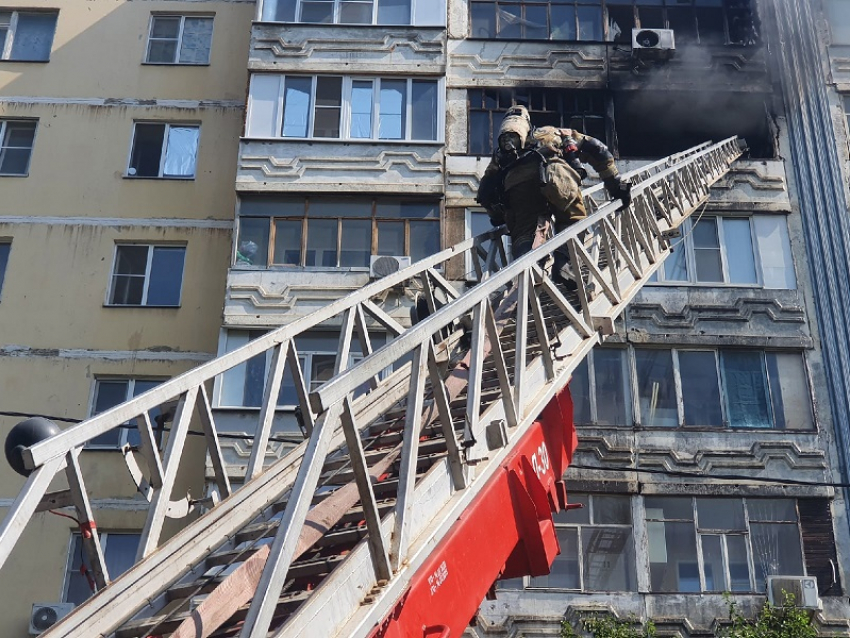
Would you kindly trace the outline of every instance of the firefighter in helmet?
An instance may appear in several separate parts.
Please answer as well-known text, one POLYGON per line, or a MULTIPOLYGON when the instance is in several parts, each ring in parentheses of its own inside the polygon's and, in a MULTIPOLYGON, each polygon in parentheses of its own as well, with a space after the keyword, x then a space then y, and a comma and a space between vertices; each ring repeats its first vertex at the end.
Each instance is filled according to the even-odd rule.
MULTIPOLYGON (((611 197, 620 200, 625 207, 630 203, 630 183, 621 179, 611 153, 602 142, 579 131, 549 126, 533 128, 528 111, 524 106, 514 106, 507 111, 499 131, 498 146, 481 180, 476 200, 487 209, 493 225, 506 224, 512 240, 512 256, 517 259, 532 248, 539 215, 553 215, 555 222, 555 233, 587 217, 580 185, 587 174, 582 164, 586 162, 598 173, 611 197)), ((557 281, 566 279, 561 271, 570 262, 566 246, 556 251, 553 278, 557 281)))

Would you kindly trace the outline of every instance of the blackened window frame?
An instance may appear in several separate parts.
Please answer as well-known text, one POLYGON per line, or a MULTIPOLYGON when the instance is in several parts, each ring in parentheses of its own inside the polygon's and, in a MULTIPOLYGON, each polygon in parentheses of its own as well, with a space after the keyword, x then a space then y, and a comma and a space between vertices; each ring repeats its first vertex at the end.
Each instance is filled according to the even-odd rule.
POLYGON ((467 112, 468 116, 467 139, 468 155, 487 156, 492 155, 499 126, 506 110, 512 106, 519 105, 528 107, 533 125, 537 127, 549 125, 565 128, 573 128, 611 145, 614 138, 613 122, 611 117, 612 103, 610 94, 606 91, 590 89, 560 89, 529 87, 511 87, 507 88, 471 88, 467 90, 467 112), (490 139, 485 141, 476 138, 479 133, 475 127, 483 129, 481 125, 489 129, 490 139))

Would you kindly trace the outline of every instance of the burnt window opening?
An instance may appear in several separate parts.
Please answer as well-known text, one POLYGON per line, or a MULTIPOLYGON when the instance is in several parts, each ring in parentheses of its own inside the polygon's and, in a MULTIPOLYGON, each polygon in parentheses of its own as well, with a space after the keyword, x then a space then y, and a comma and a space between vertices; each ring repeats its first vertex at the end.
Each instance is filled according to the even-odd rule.
POLYGON ((674 29, 677 44, 754 45, 759 41, 759 22, 750 0, 471 0, 470 5, 470 25, 472 38, 522 40, 598 41, 631 44, 632 29, 674 29))
POLYGON ((821 498, 797 500, 803 541, 806 570, 808 575, 817 577, 819 595, 842 596, 842 587, 837 567, 838 561, 836 552, 830 503, 828 499, 821 498))
POLYGON ((509 89, 476 89, 468 91, 469 117, 469 155, 487 156, 493 152, 500 125, 507 109, 516 104, 528 107, 533 127, 552 126, 575 129, 606 142, 605 92, 589 90, 569 90, 534 88, 513 88, 509 89))
POLYGON ((734 136, 744 137, 749 145, 749 156, 755 158, 775 158, 775 151, 766 105, 767 96, 758 93, 670 92, 645 90, 619 93, 614 95, 615 125, 620 157, 641 158, 658 158, 682 151, 710 140, 716 142, 734 136))

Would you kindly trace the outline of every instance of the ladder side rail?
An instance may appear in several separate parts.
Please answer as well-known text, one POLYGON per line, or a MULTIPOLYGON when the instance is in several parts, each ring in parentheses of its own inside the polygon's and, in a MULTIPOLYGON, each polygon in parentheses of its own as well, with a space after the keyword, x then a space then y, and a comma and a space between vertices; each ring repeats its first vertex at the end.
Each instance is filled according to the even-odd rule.
POLYGON ((423 259, 397 272, 380 279, 291 323, 269 332, 241 347, 178 376, 128 401, 101 413, 81 423, 70 426, 57 435, 24 450, 24 460, 28 468, 33 469, 42 465, 48 460, 55 457, 63 457, 72 449, 83 446, 88 441, 117 427, 164 403, 178 398, 190 389, 211 380, 256 356, 264 353, 308 330, 345 312, 352 307, 368 302, 386 290, 395 287, 425 271, 469 250, 478 242, 499 239, 504 231, 497 228, 461 242, 432 256, 423 259))
MULTIPOLYGON (((375 374, 418 346, 426 333, 432 334, 473 310, 476 305, 529 269, 531 265, 565 244, 587 234, 595 235, 600 232, 597 227, 607 218, 616 218, 621 214, 632 217, 634 223, 642 225, 649 220, 633 211, 644 206, 643 199, 655 184, 670 186, 670 180, 675 180, 678 172, 704 155, 714 152, 728 156, 727 164, 741 154, 734 137, 687 158, 685 162, 663 170, 634 187, 634 205, 620 211, 619 201, 610 201, 600 207, 598 212, 586 219, 571 226, 539 247, 516 260, 473 288, 466 294, 443 307, 396 339, 360 362, 350 370, 330 380, 311 393, 311 402, 316 412, 322 412, 360 385, 364 375, 375 374)), ((661 247, 654 247, 649 233, 641 232, 641 244, 648 263, 657 263, 661 255, 661 247)), ((670 228, 667 219, 653 220, 648 229, 657 238, 670 228)), ((686 205, 682 199, 673 197, 674 205, 669 207, 671 214, 676 211, 674 219, 681 220, 684 216, 682 210, 686 205)), ((604 282, 604 274, 598 281, 604 282)), ((579 289, 584 286, 578 280, 579 289)))

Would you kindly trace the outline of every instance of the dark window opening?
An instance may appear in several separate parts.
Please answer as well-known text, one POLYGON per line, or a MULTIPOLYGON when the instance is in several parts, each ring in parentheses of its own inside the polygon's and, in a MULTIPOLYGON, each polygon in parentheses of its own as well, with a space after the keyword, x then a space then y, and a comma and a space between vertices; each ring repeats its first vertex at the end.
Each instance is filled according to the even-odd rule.
POLYGON ((469 155, 490 155, 495 147, 495 142, 501 122, 507 109, 514 105, 524 105, 529 109, 533 126, 539 127, 548 125, 575 129, 604 141, 606 137, 604 93, 600 91, 580 90, 575 91, 537 88, 517 88, 513 89, 477 89, 468 91, 469 107, 469 155))
POLYGON ((766 105, 766 96, 762 94, 640 91, 615 94, 614 99, 619 156, 623 157, 644 158, 658 158, 682 151, 709 140, 716 142, 734 136, 745 137, 750 149, 750 156, 754 158, 774 158, 775 152, 766 105))

